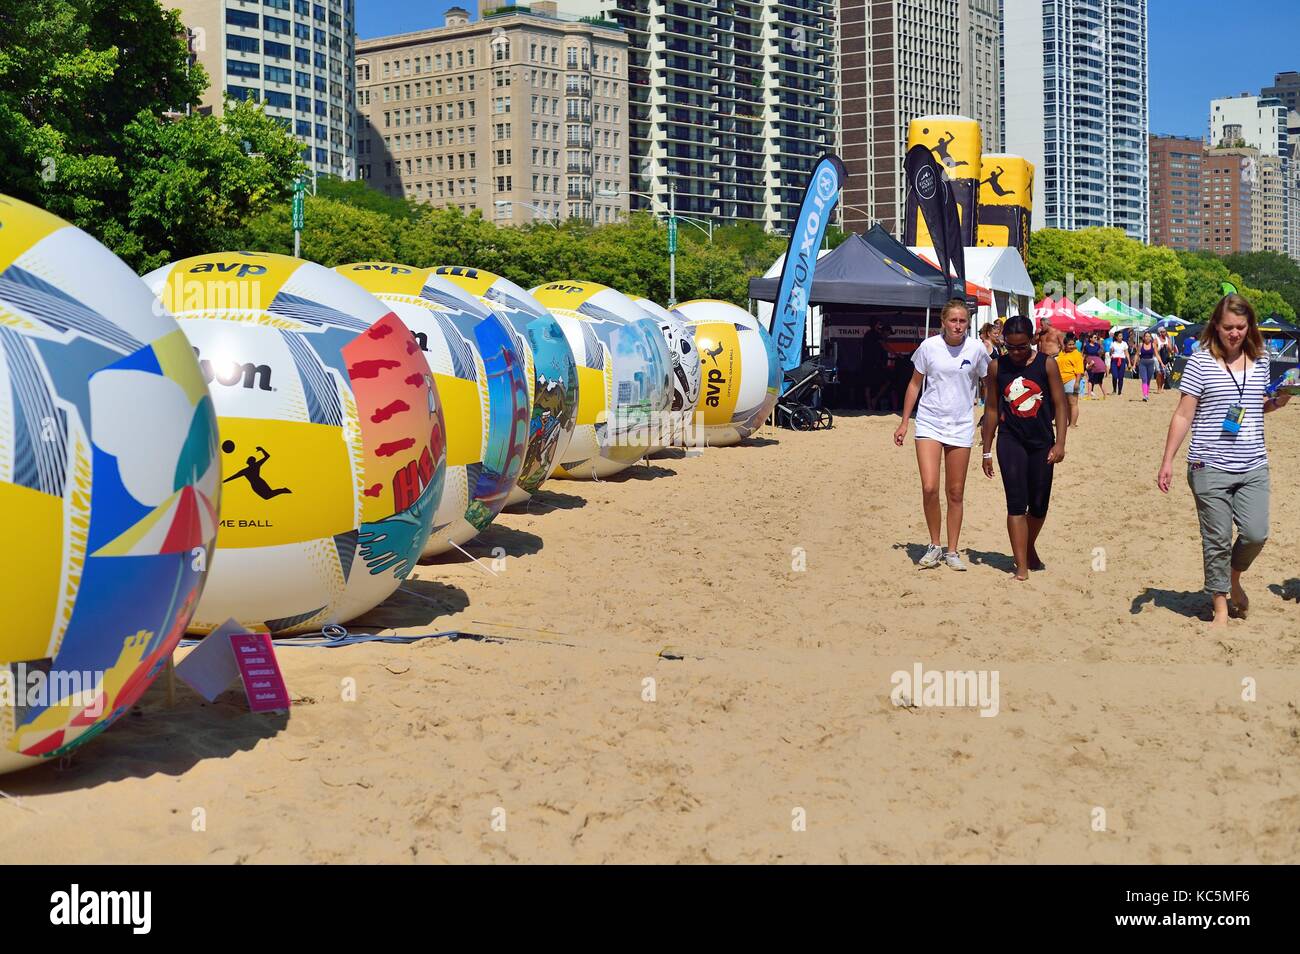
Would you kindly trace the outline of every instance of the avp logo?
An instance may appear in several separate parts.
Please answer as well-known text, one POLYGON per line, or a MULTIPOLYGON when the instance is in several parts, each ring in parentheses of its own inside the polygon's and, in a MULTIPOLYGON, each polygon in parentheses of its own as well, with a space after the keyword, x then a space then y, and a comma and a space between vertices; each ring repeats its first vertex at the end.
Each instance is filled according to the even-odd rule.
POLYGON ((580 293, 584 290, 581 286, 562 283, 553 283, 555 284, 546 285, 543 290, 552 291, 562 291, 569 294, 580 293))
POLYGON ((935 195, 937 184, 932 167, 926 166, 919 170, 916 179, 916 188, 919 195, 924 199, 929 200, 935 195))
POLYGON ((428 342, 428 335, 424 332, 412 332, 413 336, 415 339, 420 350, 427 353, 429 351, 428 342))
POLYGON ((233 273, 239 278, 252 276, 253 277, 264 275, 267 271, 267 267, 263 265, 236 263, 221 263, 203 263, 192 267, 189 271, 193 274, 201 274, 215 272, 224 274, 233 273))
POLYGON ((377 264, 360 264, 352 267, 350 270, 358 272, 363 272, 367 271, 388 273, 394 275, 400 275, 411 274, 411 269, 399 265, 377 264))
POLYGON ((271 379, 272 371, 268 365, 255 365, 251 362, 240 364, 234 361, 222 362, 215 367, 212 362, 201 357, 199 349, 194 346, 193 351, 198 360, 204 381, 209 384, 215 382, 227 387, 233 387, 241 384, 246 389, 259 389, 265 391, 272 391, 271 379))

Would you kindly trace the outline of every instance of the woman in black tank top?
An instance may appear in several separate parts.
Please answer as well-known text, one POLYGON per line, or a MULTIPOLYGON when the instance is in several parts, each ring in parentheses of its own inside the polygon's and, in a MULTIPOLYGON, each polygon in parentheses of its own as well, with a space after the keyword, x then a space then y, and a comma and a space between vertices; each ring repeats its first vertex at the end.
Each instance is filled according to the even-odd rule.
POLYGON ((1064 459, 1069 407, 1056 361, 1041 353, 1035 353, 1031 344, 1032 324, 1027 317, 1010 318, 1003 330, 1006 354, 991 363, 982 432, 984 473, 991 478, 994 474, 992 446, 996 433, 998 462, 1001 467, 1008 512, 1008 531, 1015 561, 1014 578, 1022 581, 1028 579, 1028 571, 1044 569, 1035 547, 1047 513, 1054 465, 1064 459))

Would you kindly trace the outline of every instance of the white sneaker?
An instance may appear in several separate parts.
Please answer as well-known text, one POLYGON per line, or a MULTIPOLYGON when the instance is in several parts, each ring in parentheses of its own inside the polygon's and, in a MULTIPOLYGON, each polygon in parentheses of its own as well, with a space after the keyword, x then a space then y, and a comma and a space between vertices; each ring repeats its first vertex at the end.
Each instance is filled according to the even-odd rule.
POLYGON ((943 561, 943 549, 939 545, 931 544, 918 562, 919 568, 935 568, 943 561))
POLYGON ((958 552, 954 551, 947 551, 943 556, 943 561, 949 568, 959 571, 966 571, 967 569, 958 552))

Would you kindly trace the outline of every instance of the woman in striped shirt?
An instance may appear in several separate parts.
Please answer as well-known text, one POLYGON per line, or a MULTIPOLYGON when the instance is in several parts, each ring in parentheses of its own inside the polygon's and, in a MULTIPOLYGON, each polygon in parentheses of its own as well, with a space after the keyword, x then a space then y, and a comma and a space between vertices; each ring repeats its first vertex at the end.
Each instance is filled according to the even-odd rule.
POLYGON ((1179 387, 1182 395, 1172 417, 1157 482, 1160 490, 1167 493, 1172 479, 1173 460, 1189 430, 1188 479, 1196 503, 1202 539, 1205 585, 1213 600, 1213 624, 1225 626, 1230 614, 1245 618, 1250 604, 1239 579, 1262 549, 1268 536, 1269 470, 1263 430, 1263 415, 1288 403, 1289 395, 1266 396, 1271 367, 1252 305, 1238 294, 1229 294, 1220 301, 1201 335, 1199 350, 1187 362, 1179 387), (1240 529, 1234 546, 1232 538, 1233 523, 1240 529))

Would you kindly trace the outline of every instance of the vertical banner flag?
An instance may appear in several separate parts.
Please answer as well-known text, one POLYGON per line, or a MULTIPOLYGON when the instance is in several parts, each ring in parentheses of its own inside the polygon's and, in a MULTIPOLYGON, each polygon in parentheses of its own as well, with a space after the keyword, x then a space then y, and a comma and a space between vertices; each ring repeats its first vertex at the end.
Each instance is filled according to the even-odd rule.
POLYGON ((771 332, 775 341, 782 373, 796 368, 801 362, 811 289, 819 249, 846 174, 842 161, 836 155, 826 154, 819 160, 810 177, 795 226, 791 233, 774 306, 771 332))
POLYGON ((914 197, 932 241, 940 270, 948 277, 953 297, 965 299, 965 277, 964 246, 956 199, 946 175, 936 162, 929 147, 918 144, 908 150, 904 164, 908 194, 914 197), (952 266, 950 275, 949 262, 952 266))

